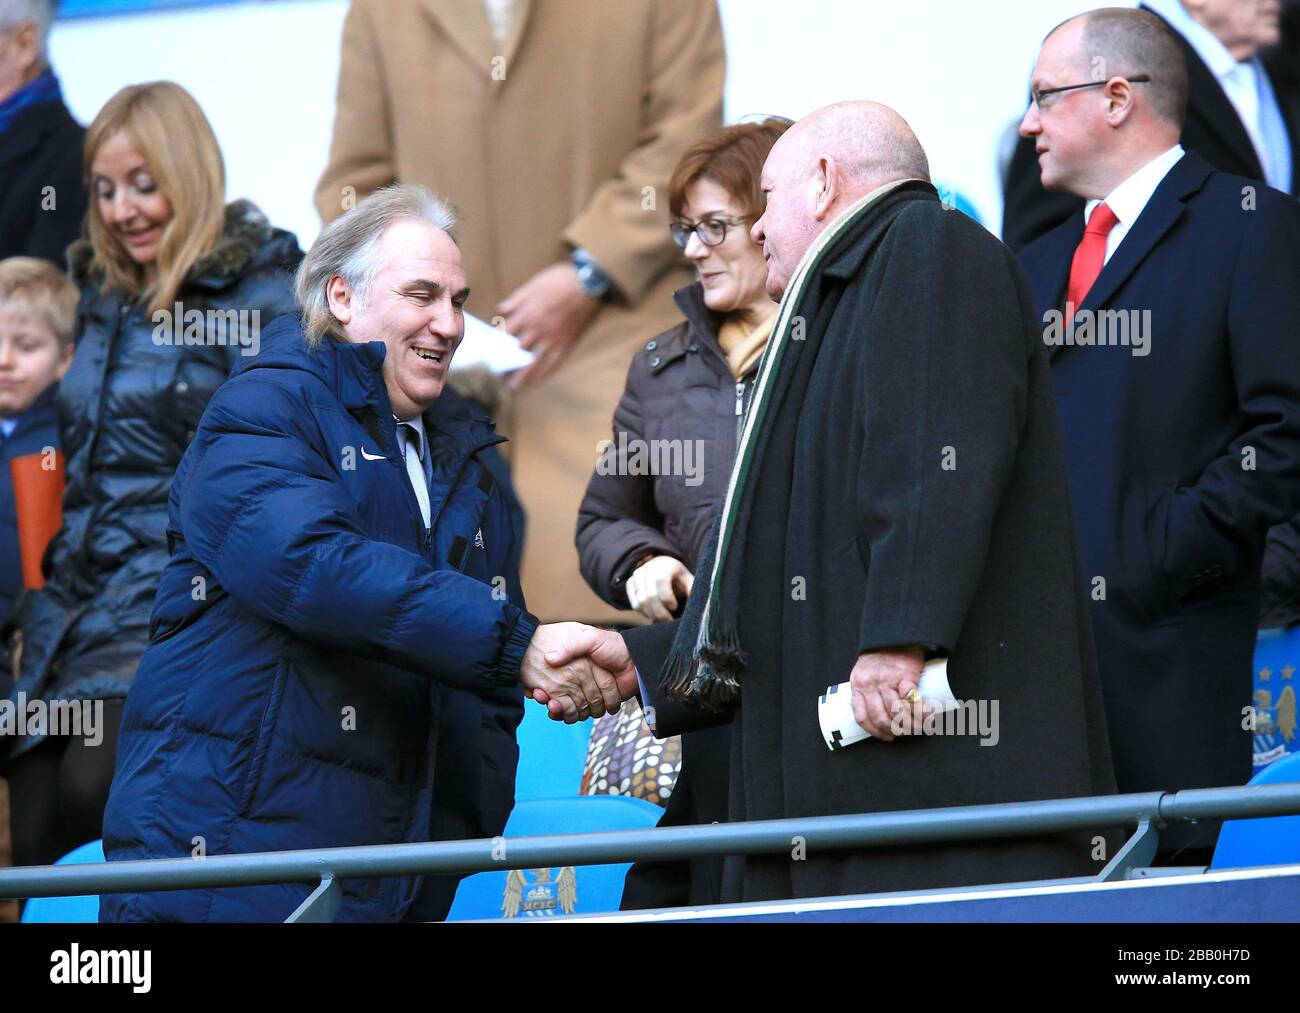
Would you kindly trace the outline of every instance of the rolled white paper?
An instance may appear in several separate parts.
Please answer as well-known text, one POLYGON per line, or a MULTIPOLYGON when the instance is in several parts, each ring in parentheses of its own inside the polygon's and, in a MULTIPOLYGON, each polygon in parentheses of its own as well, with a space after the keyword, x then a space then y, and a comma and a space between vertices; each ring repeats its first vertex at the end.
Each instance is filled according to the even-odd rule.
MULTIPOLYGON (((856 720, 853 713, 851 683, 845 682, 829 688, 818 700, 819 724, 828 749, 833 751, 872 737, 856 720)), ((923 666, 918 688, 924 702, 934 705, 940 713, 961 705, 953 696, 947 677, 947 658, 936 658, 923 666)))

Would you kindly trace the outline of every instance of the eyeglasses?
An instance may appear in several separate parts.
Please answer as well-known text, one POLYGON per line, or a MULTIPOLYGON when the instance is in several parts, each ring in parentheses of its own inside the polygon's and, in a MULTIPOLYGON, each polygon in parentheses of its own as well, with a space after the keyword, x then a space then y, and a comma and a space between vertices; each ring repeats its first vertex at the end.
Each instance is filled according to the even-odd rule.
MULTIPOLYGON (((1039 89, 1031 92, 1032 100, 1041 113, 1044 108, 1043 99, 1060 93, 1082 89, 1092 88, 1105 86, 1111 79, 1048 89, 1039 89)), ((1122 78, 1130 83, 1148 83, 1152 80, 1149 75, 1143 74, 1122 78)))
POLYGON ((729 228, 747 225, 748 219, 744 217, 723 217, 719 218, 707 218, 697 222, 681 221, 672 223, 669 228, 674 242, 682 249, 686 248, 692 234, 697 235, 705 247, 715 247, 725 241, 729 228))

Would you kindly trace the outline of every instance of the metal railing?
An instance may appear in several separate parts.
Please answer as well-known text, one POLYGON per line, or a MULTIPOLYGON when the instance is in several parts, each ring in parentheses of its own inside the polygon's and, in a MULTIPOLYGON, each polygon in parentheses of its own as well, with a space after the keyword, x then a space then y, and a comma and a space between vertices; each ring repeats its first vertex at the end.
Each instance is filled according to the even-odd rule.
POLYGON ((1021 802, 884 813, 801 818, 686 827, 413 844, 382 845, 80 865, 0 868, 0 899, 300 883, 316 887, 287 922, 332 921, 341 901, 341 879, 537 868, 787 852, 799 838, 807 852, 1000 838, 1137 825, 1135 833, 1094 879, 1105 881, 1120 879, 1148 864, 1156 852, 1159 828, 1171 823, 1300 814, 1300 783, 1021 802))

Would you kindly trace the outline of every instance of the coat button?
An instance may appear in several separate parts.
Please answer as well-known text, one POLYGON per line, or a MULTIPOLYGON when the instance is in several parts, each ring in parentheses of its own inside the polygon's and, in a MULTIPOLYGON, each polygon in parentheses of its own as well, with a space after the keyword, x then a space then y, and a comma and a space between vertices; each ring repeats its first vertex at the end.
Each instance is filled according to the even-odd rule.
POLYGON ((688 346, 688 352, 699 352, 699 347, 697 343, 693 343, 688 346))
POLYGON ((648 351, 654 351, 657 347, 657 341, 652 339, 646 344, 645 349, 648 351))
POLYGON ((656 356, 651 359, 650 364, 651 368, 657 368, 661 362, 661 358, 658 356, 656 356))
POLYGON ((175 385, 175 391, 179 394, 183 394, 187 392, 189 388, 188 383, 182 380, 177 382, 175 385))

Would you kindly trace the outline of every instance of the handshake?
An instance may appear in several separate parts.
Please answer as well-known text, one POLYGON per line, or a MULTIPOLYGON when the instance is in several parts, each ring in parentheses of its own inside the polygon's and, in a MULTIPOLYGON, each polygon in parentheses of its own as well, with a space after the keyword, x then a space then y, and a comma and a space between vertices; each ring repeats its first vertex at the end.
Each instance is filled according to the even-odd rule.
POLYGON ((620 634, 577 623, 567 622, 539 626, 527 648, 520 668, 520 681, 533 700, 547 707, 550 718, 570 724, 617 711, 623 701, 638 694, 636 668, 620 634))

